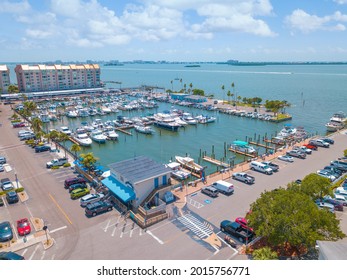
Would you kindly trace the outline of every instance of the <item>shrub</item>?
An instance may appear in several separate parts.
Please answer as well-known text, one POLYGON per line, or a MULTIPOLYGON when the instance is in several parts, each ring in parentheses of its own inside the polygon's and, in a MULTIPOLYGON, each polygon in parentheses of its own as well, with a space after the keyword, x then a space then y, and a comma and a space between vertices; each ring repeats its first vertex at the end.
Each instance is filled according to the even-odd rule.
POLYGON ((51 168, 52 170, 61 168, 58 166, 52 166, 51 168))
POLYGON ((24 190, 23 186, 22 188, 19 188, 15 190, 16 192, 17 193, 25 191, 24 190))
POLYGON ((70 163, 66 163, 62 166, 65 167, 70 167, 72 165, 70 163))
POLYGON ((6 194, 6 192, 5 191, 1 191, 0 194, 0 196, 2 196, 6 194))

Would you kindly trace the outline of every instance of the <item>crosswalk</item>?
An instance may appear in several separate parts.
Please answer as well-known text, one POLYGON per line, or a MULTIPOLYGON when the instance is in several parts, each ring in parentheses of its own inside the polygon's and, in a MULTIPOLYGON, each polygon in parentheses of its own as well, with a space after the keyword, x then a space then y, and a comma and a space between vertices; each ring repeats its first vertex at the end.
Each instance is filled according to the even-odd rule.
POLYGON ((189 197, 187 197, 187 203, 198 209, 202 208, 204 205, 201 203, 189 197))
POLYGON ((205 221, 201 221, 197 218, 190 214, 186 214, 176 219, 180 222, 198 237, 202 239, 209 237, 214 231, 213 232, 213 227, 209 223, 205 221))

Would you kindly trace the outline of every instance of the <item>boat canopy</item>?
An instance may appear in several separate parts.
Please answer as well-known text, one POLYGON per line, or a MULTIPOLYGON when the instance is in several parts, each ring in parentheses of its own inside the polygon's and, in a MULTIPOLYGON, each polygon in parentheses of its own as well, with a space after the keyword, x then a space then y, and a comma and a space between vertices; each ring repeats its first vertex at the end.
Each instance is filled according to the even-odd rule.
POLYGON ((244 146, 248 145, 248 142, 242 141, 233 141, 233 144, 239 146, 244 146))

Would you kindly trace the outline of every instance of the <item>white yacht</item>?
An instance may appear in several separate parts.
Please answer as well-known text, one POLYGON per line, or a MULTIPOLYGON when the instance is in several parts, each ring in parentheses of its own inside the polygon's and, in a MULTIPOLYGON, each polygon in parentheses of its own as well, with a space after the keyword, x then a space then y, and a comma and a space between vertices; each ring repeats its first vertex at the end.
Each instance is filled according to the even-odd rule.
POLYGON ((90 136, 92 140, 98 143, 105 143, 107 138, 103 133, 102 131, 97 129, 92 131, 90 136))
POLYGON ((182 120, 189 124, 194 125, 198 124, 197 123, 197 120, 192 117, 190 113, 185 112, 184 114, 183 112, 182 119, 182 120))
POLYGON ((88 135, 84 129, 77 129, 75 135, 73 136, 74 140, 78 142, 81 146, 91 146, 92 142, 91 138, 88 135))
POLYGON ((336 113, 331 117, 329 122, 325 125, 327 129, 327 131, 331 132, 335 132, 336 131, 344 128, 346 120, 347 120, 346 115, 346 114, 342 112, 337 112, 339 113, 336 113))
POLYGON ((67 117, 72 118, 76 118, 78 115, 77 111, 73 110, 72 111, 68 111, 66 114, 67 117))
POLYGON ((104 134, 107 138, 107 140, 117 140, 119 136, 115 131, 113 127, 111 126, 107 126, 104 131, 104 134))
POLYGON ((67 135, 71 135, 72 132, 71 131, 68 127, 64 126, 62 126, 60 130, 61 132, 67 135))
POLYGON ((154 132, 154 130, 149 126, 139 125, 135 125, 134 127, 137 132, 145 134, 153 134, 154 132))

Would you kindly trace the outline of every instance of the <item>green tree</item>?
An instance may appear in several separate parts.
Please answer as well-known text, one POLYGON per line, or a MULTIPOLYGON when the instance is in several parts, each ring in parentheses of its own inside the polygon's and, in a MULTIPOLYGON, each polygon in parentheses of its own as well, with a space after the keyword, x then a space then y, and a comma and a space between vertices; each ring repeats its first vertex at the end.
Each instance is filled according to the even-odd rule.
POLYGON ((344 151, 344 157, 347 157, 347 149, 345 150, 344 151))
POLYGON ((330 180, 327 178, 317 175, 319 174, 312 173, 308 175, 302 180, 302 181, 300 185, 294 184, 288 189, 291 190, 295 192, 301 192, 305 194, 311 198, 313 200, 314 200, 322 198, 327 195, 332 195, 331 184, 330 180))
POLYGON ((33 130, 35 134, 36 134, 42 130, 42 126, 43 124, 41 120, 42 119, 35 117, 37 118, 33 118, 31 121, 31 127, 33 130))
POLYGON ((185 94, 186 92, 187 85, 185 84, 183 86, 185 94))
POLYGON ((173 80, 170 81, 171 85, 171 89, 173 92, 173 80))
POLYGON ((77 158, 77 153, 82 150, 81 146, 77 144, 73 144, 71 147, 70 151, 71 149, 71 153, 72 152, 74 153, 76 158, 77 158))
POLYGON ((257 249, 253 251, 252 256, 254 260, 274 260, 278 259, 277 253, 271 250, 271 248, 267 247, 262 247, 264 248, 257 249))
POLYGON ((205 95, 204 90, 198 89, 194 89, 193 91, 193 95, 205 96, 203 95, 205 95))
POLYGON ((11 84, 9 85, 7 90, 9 94, 15 93, 19 93, 19 89, 18 86, 11 84))
POLYGON ((65 157, 67 156, 66 153, 66 149, 65 145, 66 141, 70 140, 69 139, 69 136, 66 134, 61 132, 57 132, 59 133, 58 136, 57 141, 59 142, 63 142, 65 157))
POLYGON ((191 83, 190 82, 188 92, 191 93, 192 92, 193 84, 191 83))
POLYGON ((295 192, 280 188, 275 191, 267 192, 261 194, 260 198, 255 201, 251 206, 251 213, 247 216, 250 225, 255 231, 257 235, 265 237, 268 242, 269 246, 278 246, 284 249, 288 244, 297 251, 298 257, 302 253, 301 249, 303 245, 307 248, 314 248, 316 240, 324 240, 335 241, 346 236, 340 229, 339 223, 334 214, 324 209, 320 210, 309 196, 301 192, 295 192))
POLYGON ((228 99, 228 104, 230 104, 230 96, 232 95, 229 89, 227 93, 228 99))
POLYGON ((223 92, 223 103, 224 105, 225 95, 225 86, 223 85, 222 84, 221 88, 223 92))
POLYGON ((48 140, 48 142, 51 140, 55 142, 56 150, 57 148, 58 150, 57 145, 56 141, 57 142, 59 138, 59 132, 57 130, 53 130, 49 132, 46 136, 48 140))
POLYGON ((93 152, 85 154, 80 154, 81 162, 88 170, 90 173, 95 165, 95 164, 98 160, 98 158, 94 157, 93 152))

